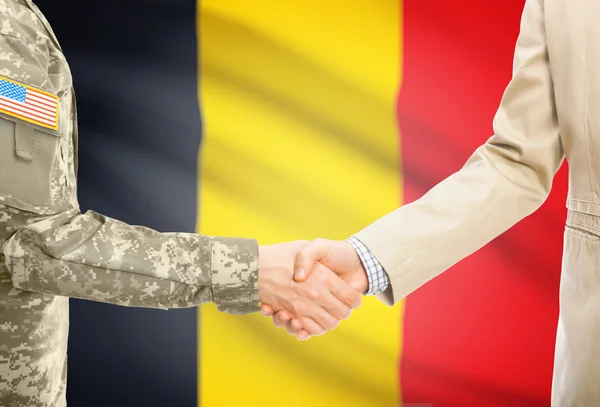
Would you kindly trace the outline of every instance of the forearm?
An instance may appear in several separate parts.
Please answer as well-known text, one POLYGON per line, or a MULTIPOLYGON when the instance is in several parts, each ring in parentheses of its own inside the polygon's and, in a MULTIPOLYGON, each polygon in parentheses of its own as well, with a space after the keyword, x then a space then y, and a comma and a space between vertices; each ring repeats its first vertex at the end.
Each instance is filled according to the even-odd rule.
POLYGON ((543 202, 546 194, 527 190, 512 180, 508 180, 490 166, 494 165, 482 158, 472 161, 467 167, 440 183, 419 200, 404 206, 380 219, 356 235, 371 251, 389 274, 392 286, 381 298, 387 303, 397 302, 462 259, 476 251, 537 209, 543 202))
POLYGON ((187 233, 161 233, 144 227, 132 226, 91 211, 84 214, 69 211, 36 222, 20 229, 4 244, 2 250, 15 287, 26 290, 129 306, 160 308, 190 307, 214 301, 221 311, 233 313, 251 312, 258 310, 258 248, 255 241, 246 239, 219 238, 187 233))
POLYGON ((454 264, 477 250, 540 207, 549 194, 554 176, 564 158, 564 153, 557 119, 545 32, 544 3, 540 0, 527 0, 524 8, 520 32, 515 52, 513 77, 506 89, 493 122, 494 136, 474 152, 464 167, 437 185, 420 199, 389 214, 356 235, 371 250, 389 274, 392 282, 393 298, 389 290, 383 298, 392 303, 398 301, 454 264))

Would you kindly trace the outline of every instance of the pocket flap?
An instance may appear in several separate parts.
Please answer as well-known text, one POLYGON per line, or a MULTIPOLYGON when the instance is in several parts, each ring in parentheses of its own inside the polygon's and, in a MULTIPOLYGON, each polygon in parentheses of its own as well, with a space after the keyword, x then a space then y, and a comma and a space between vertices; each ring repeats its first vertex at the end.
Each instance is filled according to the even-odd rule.
POLYGON ((32 127, 26 126, 21 123, 16 123, 15 132, 15 152, 16 156, 24 160, 29 161, 33 161, 33 152, 35 145, 35 131, 32 127))
POLYGON ((29 126, 18 120, 0 118, 0 202, 12 207, 37 213, 45 213, 65 207, 66 203, 60 192, 61 184, 63 177, 59 164, 60 156, 60 139, 49 133, 47 129, 29 126), (53 180, 59 182, 53 184, 53 180))

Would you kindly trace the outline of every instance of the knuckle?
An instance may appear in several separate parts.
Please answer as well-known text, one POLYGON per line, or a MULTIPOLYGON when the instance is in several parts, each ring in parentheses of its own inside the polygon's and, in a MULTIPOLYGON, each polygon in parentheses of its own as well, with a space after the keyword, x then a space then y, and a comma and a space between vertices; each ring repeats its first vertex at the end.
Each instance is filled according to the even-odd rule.
POLYGON ((312 288, 308 288, 306 292, 307 298, 309 298, 311 300, 316 301, 320 299, 321 295, 321 294, 318 289, 312 288))
POLYGON ((343 302, 349 306, 353 306, 355 304, 359 301, 359 298, 357 293, 352 293, 352 292, 345 295, 344 298, 343 302))

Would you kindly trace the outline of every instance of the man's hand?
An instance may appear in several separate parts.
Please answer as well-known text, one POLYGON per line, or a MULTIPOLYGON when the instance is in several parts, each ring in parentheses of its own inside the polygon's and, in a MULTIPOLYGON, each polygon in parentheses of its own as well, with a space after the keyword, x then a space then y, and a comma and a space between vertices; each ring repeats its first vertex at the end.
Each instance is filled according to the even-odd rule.
MULTIPOLYGON (((317 239, 312 242, 303 246, 296 256, 294 279, 298 282, 306 281, 312 275, 323 266, 333 271, 360 294, 368 290, 368 280, 366 272, 360 259, 354 248, 347 242, 322 239, 317 239)), ((315 329, 312 323, 304 318, 298 318, 284 310, 278 311, 270 307, 270 303, 266 301, 261 305, 261 312, 267 316, 273 315, 273 322, 278 327, 285 327, 288 333, 296 336, 300 340, 306 340, 311 336, 323 334, 325 332, 315 329)))
POLYGON ((329 269, 322 265, 311 266, 312 275, 310 279, 302 278, 303 282, 297 282, 293 281, 294 269, 294 262, 299 251, 311 245, 304 241, 298 241, 268 246, 260 246, 259 251, 259 302, 268 304, 271 311, 285 311, 284 315, 299 320, 314 336, 338 326, 340 320, 347 318, 350 314, 352 309, 360 306, 361 298, 358 292, 329 269))

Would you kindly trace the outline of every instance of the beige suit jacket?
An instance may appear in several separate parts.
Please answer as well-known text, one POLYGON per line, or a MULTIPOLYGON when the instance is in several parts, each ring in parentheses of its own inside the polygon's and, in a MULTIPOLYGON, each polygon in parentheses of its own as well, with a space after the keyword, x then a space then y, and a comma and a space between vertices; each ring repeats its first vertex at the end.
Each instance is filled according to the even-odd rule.
POLYGON ((552 397, 552 407, 600 406, 600 75, 600 2, 596 0, 526 0, 515 53, 513 77, 506 89, 494 119, 494 135, 472 155, 463 168, 440 183, 418 200, 402 207, 380 219, 355 235, 376 255, 391 278, 391 287, 379 297, 388 304, 394 304, 422 285, 486 244, 540 207, 549 194, 554 176, 566 156, 569 164, 568 220, 566 225, 560 295, 560 314, 557 337, 552 397))

